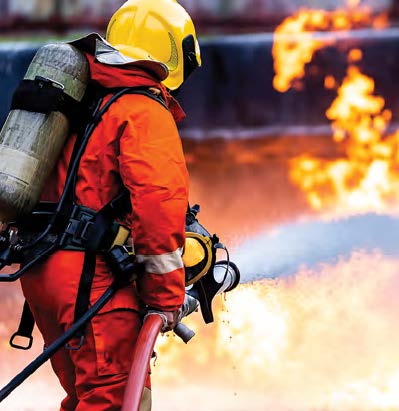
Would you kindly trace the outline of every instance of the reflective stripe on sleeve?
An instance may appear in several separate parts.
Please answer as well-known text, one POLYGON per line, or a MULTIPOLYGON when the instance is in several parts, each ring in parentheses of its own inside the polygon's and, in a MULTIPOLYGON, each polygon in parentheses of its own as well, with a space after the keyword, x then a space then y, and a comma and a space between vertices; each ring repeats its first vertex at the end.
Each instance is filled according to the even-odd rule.
POLYGON ((139 263, 145 263, 145 268, 147 273, 161 274, 165 274, 184 267, 182 258, 182 254, 183 248, 178 248, 176 251, 159 255, 144 255, 136 254, 136 261, 139 263))

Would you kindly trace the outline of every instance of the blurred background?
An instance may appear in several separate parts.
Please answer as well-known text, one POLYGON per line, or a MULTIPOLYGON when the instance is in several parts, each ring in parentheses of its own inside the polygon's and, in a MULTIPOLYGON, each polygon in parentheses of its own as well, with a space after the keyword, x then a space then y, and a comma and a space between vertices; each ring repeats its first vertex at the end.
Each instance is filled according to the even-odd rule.
MULTIPOLYGON (((98 30, 103 31, 111 15, 124 2, 119 0, 100 0, 95 2, 88 0, 0 0, 0 29, 4 33, 53 32, 63 33, 73 30, 98 30)), ((261 32, 271 30, 286 17, 294 13, 302 7, 328 9, 335 9, 346 5, 346 0, 206 0, 182 0, 181 4, 185 6, 195 20, 201 34, 214 33, 261 32)), ((375 13, 386 12, 396 16, 398 9, 398 0, 366 0, 361 3, 370 7, 375 13)))
MULTIPOLYGON (((190 174, 190 202, 201 204, 200 221, 230 248, 231 257, 242 270, 242 286, 215 302, 216 324, 204 326, 199 312, 186 321, 198 334, 187 346, 172 335, 161 337, 157 345, 158 359, 153 369, 154 411, 248 411, 399 411, 399 333, 396 325, 399 312, 399 126, 399 27, 399 0, 181 0, 197 25, 204 66, 189 79, 178 96, 189 117, 179 126, 190 174)), ((95 30, 103 35, 110 16, 123 3, 118 0, 0 0, 0 125, 5 121, 12 94, 40 44, 81 36, 95 30)), ((0 285, 0 385, 4 384, 43 348, 38 333, 32 353, 12 352, 7 343, 9 335, 15 330, 23 300, 18 285, 0 285)), ((47 365, 2 404, 4 411, 54 410, 63 394, 47 365)))

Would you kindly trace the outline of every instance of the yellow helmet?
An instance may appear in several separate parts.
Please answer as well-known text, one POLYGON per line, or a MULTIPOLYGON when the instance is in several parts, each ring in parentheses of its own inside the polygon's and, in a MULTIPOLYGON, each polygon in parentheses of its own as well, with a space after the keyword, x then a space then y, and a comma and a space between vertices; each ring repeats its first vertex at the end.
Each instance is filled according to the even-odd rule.
POLYGON ((167 68, 169 75, 163 82, 171 91, 177 89, 195 69, 201 65, 200 48, 197 40, 194 26, 190 16, 183 7, 174 0, 128 0, 122 6, 112 17, 108 26, 106 38, 109 43, 124 55, 133 59, 156 62, 167 68))

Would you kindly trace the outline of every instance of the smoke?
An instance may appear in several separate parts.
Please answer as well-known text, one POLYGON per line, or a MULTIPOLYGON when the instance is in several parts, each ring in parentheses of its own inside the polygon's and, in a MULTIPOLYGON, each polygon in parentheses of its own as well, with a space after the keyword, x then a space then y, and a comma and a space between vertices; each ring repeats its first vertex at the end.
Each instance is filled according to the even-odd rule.
POLYGON ((265 278, 272 278, 296 273, 303 267, 315 268, 321 264, 337 262, 339 257, 350 256, 353 251, 360 250, 368 252, 378 250, 383 254, 391 256, 399 256, 399 220, 388 216, 372 214, 367 214, 330 222, 320 221, 312 221, 283 225, 270 231, 260 234, 244 243, 232 254, 232 258, 240 268, 243 282, 249 282, 265 278))

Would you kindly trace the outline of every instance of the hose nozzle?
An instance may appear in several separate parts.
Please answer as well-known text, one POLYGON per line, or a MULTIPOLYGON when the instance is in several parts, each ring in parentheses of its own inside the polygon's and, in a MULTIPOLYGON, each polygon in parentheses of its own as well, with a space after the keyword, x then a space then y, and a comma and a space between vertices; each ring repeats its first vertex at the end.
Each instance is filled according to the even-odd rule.
POLYGON ((239 284, 240 278, 240 272, 237 266, 230 261, 224 260, 216 263, 213 270, 196 282, 191 289, 186 292, 199 301, 202 313, 205 323, 210 323, 214 321, 214 318, 212 310, 212 301, 216 295, 233 290, 239 284))

